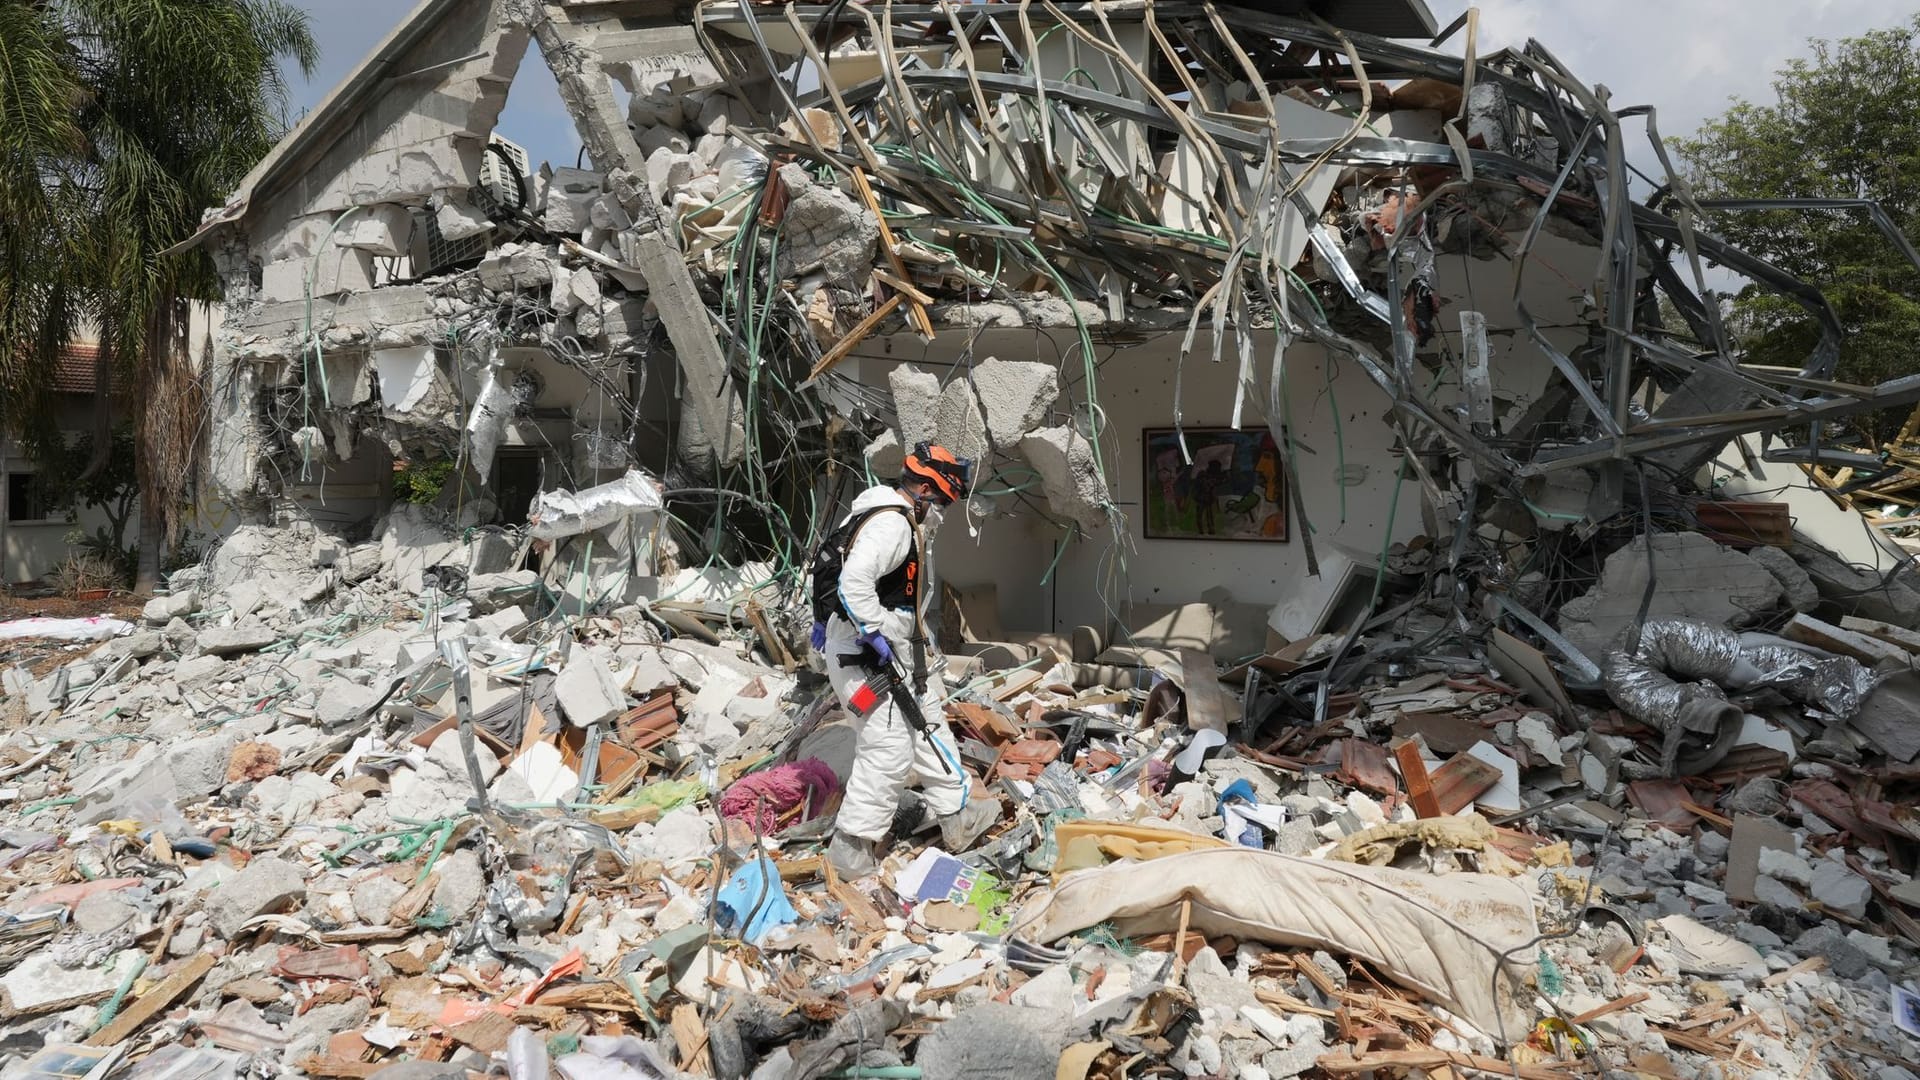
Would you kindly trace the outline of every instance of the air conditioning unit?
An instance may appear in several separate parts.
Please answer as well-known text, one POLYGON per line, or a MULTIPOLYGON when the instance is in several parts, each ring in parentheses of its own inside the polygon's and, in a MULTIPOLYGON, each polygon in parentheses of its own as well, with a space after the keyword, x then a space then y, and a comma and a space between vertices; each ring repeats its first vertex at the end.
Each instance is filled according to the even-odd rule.
POLYGON ((414 241, 411 254, 414 277, 424 277, 474 263, 484 257, 494 243, 494 231, 490 230, 455 240, 448 240, 440 229, 436 214, 429 208, 417 208, 412 212, 415 220, 414 241))
POLYGON ((473 190, 473 202, 476 207, 490 214, 524 207, 528 193, 526 179, 530 174, 530 157, 524 148, 496 134, 491 136, 488 150, 483 154, 478 185, 473 190))
MULTIPOLYGON (((497 222, 503 219, 507 211, 522 207, 529 161, 527 150, 495 134, 481 160, 477 182, 464 193, 449 192, 448 198, 465 199, 466 205, 497 222)), ((415 225, 412 258, 412 277, 423 277, 476 263, 499 241, 498 228, 458 239, 448 239, 441 231, 435 214, 429 207, 414 210, 415 225)))

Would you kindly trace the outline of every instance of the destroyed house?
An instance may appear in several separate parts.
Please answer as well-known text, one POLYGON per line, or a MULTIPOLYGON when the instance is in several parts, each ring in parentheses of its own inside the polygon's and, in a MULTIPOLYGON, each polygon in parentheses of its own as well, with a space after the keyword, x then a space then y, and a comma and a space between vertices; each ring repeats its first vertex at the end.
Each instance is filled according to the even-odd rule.
MULTIPOLYGON (((1207 6, 1181 3, 775 5, 428 0, 273 151, 195 237, 222 266, 228 309, 212 389, 210 473, 221 496, 259 521, 295 519, 332 538, 432 548, 408 565, 448 562, 474 574, 537 566, 577 610, 643 600, 677 569, 738 565, 774 608, 798 597, 805 555, 869 477, 891 477, 905 448, 930 438, 987 465, 935 545, 946 650, 1015 663, 1053 645, 1099 680, 1175 665, 1183 648, 1231 661, 1359 621, 1385 577, 1464 565, 1524 584, 1542 552, 1673 495, 1682 514, 1712 491, 1777 490, 1830 510, 1800 472, 1835 420, 1920 399, 1920 375, 1870 389, 1830 381, 1840 332, 1817 290, 1714 238, 1678 177, 1638 198, 1622 116, 1540 45, 1478 56, 1458 23, 1442 34, 1420 1, 1207 6), (1801 371, 1744 367, 1704 286, 1712 266, 1794 299, 1821 332, 1801 371), (586 150, 582 163, 538 164, 494 128, 522 56, 549 66, 586 150), (633 502, 609 495, 604 522, 667 497, 651 529, 520 528, 551 493, 589 492, 632 471, 646 474, 633 502), (435 460, 459 467, 434 506, 394 506, 392 471, 435 460)), ((1844 562, 1894 566, 1891 546, 1849 536, 1844 562)), ((1553 581, 1532 602, 1564 601, 1553 581)))
POLYGON ((1717 215, 1672 174, 1644 119, 1534 44, 1483 54, 1475 20, 1439 28, 1415 0, 769 5, 427 0, 265 161, 199 233, 229 291, 208 376, 210 478, 247 521, 128 620, 0 621, 0 1038, 24 1075, 134 1080, 714 1077, 1721 1077, 1906 1080, 1920 1001, 1902 985, 1920 951, 1920 599, 1906 555, 1822 487, 1848 417, 1920 401, 1920 375, 1868 388, 1832 378, 1844 341, 1821 293, 1715 237, 1717 215), (843 842, 878 683, 829 690, 810 642, 805 567, 856 493, 931 439, 983 463, 931 546, 938 652, 922 710, 954 737, 939 781, 880 809, 891 839, 850 863, 843 842), (1738 355, 1708 284, 1729 274, 1789 298, 1816 332, 1799 368, 1756 367, 1738 355), (586 153, 543 166, 495 126, 522 58, 549 67, 586 153))

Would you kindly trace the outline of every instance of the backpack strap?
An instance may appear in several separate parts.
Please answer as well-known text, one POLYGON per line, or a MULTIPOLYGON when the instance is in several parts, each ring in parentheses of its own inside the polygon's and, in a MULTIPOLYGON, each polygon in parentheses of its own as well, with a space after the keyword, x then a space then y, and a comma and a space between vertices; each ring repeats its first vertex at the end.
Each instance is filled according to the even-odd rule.
MULTIPOLYGON (((845 561, 860 530, 865 524, 877 515, 888 512, 908 513, 909 507, 896 504, 868 508, 855 514, 842 528, 846 535, 839 550, 841 569, 843 574, 845 561)), ((918 559, 920 555, 918 534, 916 529, 908 555, 908 559, 918 559)), ((838 602, 837 611, 851 623, 858 623, 845 608, 844 602, 838 602)), ((919 613, 915 611, 916 635, 920 635, 919 624, 919 613)), ((913 523, 910 515, 907 519, 911 528, 913 523)))

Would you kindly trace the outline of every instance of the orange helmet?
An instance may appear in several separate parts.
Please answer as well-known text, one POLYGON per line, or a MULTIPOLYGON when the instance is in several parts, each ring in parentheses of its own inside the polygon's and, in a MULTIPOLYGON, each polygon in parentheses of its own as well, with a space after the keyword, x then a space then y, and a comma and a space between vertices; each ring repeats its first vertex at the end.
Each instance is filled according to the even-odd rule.
POLYGON ((963 492, 970 486, 973 467, 973 462, 955 455, 946 448, 922 441, 904 459, 902 479, 907 482, 929 482, 948 505, 957 502, 963 492))

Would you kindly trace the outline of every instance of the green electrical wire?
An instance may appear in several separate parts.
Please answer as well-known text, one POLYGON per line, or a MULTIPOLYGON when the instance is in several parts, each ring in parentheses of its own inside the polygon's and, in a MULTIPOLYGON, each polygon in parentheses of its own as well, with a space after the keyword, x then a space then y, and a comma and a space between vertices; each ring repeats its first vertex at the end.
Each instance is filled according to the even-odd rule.
POLYGON ((148 957, 144 954, 140 954, 111 997, 102 1005, 88 1034, 96 1033, 108 1026, 116 1016, 140 975, 145 971, 148 965, 148 957))

